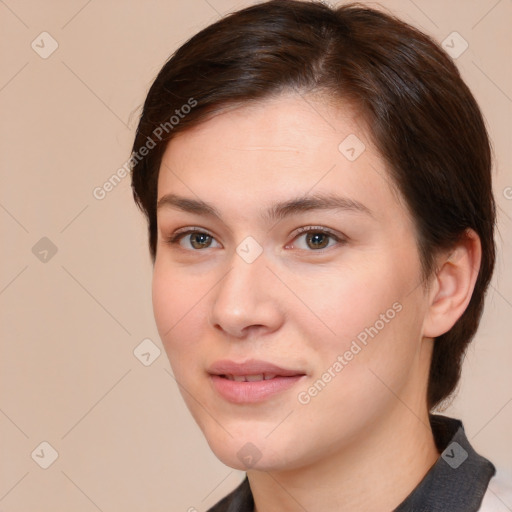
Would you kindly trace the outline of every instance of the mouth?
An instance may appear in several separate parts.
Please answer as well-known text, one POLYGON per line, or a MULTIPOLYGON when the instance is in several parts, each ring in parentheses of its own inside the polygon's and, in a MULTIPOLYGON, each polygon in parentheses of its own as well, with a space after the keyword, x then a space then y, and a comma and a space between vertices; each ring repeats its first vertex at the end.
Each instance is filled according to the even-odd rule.
POLYGON ((233 374, 219 375, 232 381, 243 382, 256 382, 264 380, 270 380, 276 377, 276 374, 267 374, 261 373, 263 374, 249 375, 231 375, 233 374))
POLYGON ((262 402, 270 397, 288 390, 306 375, 305 371, 284 368, 265 361, 252 360, 240 363, 225 360, 215 362, 208 370, 213 387, 220 397, 229 402, 239 404, 246 404, 262 402))

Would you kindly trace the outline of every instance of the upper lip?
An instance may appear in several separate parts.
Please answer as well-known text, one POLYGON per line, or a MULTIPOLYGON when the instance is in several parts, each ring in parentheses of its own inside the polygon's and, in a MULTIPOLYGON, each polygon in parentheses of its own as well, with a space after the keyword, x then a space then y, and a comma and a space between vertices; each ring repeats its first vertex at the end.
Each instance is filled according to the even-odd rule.
POLYGON ((253 359, 242 362, 237 362, 229 360, 221 360, 217 361, 210 366, 208 370, 209 373, 215 375, 225 375, 240 376, 266 374, 270 374, 278 376, 290 376, 305 375, 304 371, 293 369, 288 369, 280 367, 272 363, 260 360, 255 360, 253 359))

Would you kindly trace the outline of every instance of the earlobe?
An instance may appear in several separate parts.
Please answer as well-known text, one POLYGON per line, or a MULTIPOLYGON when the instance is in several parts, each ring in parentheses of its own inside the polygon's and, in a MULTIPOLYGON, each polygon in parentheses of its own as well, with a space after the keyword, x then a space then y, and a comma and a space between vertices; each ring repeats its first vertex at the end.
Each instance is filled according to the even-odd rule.
POLYGON ((439 256, 438 263, 438 269, 429 290, 429 303, 423 327, 423 336, 434 338, 448 332, 464 312, 470 301, 478 275, 481 261, 481 245, 479 237, 473 229, 467 229, 463 237, 450 251, 439 256))

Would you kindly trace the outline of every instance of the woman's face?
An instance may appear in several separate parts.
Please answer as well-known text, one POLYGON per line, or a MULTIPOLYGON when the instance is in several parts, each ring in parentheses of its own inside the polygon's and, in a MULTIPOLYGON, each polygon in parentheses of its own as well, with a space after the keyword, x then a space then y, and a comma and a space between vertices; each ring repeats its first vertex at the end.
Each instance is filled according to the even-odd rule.
POLYGON ((362 439, 407 406, 420 411, 424 403, 431 345, 422 341, 423 324, 428 308, 412 221, 391 184, 382 159, 369 140, 363 124, 346 104, 335 109, 319 99, 291 94, 225 112, 172 139, 163 157, 158 184, 158 242, 153 281, 153 304, 157 327, 185 401, 215 454, 227 465, 241 469, 276 469, 301 467, 362 439))

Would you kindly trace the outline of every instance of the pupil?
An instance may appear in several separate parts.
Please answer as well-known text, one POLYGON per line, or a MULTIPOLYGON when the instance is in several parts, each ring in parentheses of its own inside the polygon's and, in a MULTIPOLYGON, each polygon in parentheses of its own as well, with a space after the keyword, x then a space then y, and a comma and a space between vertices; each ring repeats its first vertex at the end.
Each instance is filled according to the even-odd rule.
POLYGON ((191 239, 192 246, 195 248, 203 248, 208 246, 210 241, 210 236, 206 234, 202 233, 197 233, 199 234, 194 234, 191 239))
POLYGON ((308 244, 311 244, 313 248, 317 249, 319 248, 323 248, 327 245, 328 241, 328 236, 322 233, 315 233, 313 234, 308 234, 307 236, 307 240, 308 244))

